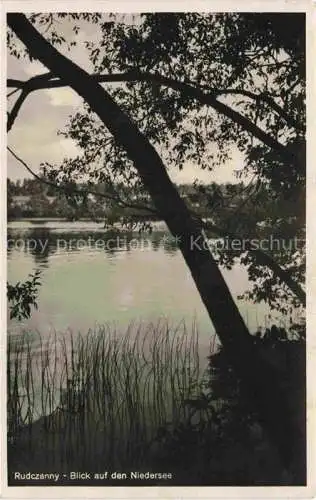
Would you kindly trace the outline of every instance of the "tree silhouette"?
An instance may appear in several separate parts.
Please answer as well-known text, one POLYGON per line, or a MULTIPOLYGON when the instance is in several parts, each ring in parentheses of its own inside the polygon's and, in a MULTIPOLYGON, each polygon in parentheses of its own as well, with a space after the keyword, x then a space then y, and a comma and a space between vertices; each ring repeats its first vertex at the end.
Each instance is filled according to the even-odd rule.
MULTIPOLYGON (((139 25, 105 22, 101 24, 103 51, 90 45, 90 56, 97 72, 108 70, 107 79, 90 75, 54 47, 62 41, 52 30, 50 40, 43 37, 31 24, 41 19, 41 15, 31 16, 31 22, 22 14, 8 14, 8 24, 25 46, 30 56, 39 60, 49 69, 49 75, 40 75, 24 85, 11 81, 10 84, 23 89, 9 117, 8 130, 12 126, 22 103, 31 89, 60 85, 68 85, 85 100, 86 112, 74 114, 67 133, 85 150, 87 161, 102 151, 103 179, 114 174, 121 176, 134 187, 141 186, 150 195, 156 210, 166 222, 172 234, 180 240, 179 247, 227 355, 268 432, 278 447, 284 462, 291 470, 296 484, 305 483, 305 426, 293 411, 290 398, 268 360, 259 355, 208 245, 203 223, 191 213, 168 176, 165 161, 181 168, 185 160, 195 161, 202 168, 219 164, 228 158, 230 145, 235 144, 246 154, 246 168, 253 169, 260 178, 269 183, 277 198, 283 192, 290 200, 304 189, 305 174, 304 107, 304 56, 303 51, 304 19, 298 15, 291 23, 292 32, 297 31, 296 42, 292 42, 282 28, 283 21, 274 15, 261 16, 239 15, 203 15, 189 14, 147 14, 139 25), (109 91, 101 86, 100 81, 125 81, 125 87, 109 91), (169 155, 164 162, 154 147, 158 144, 166 146, 169 155), (207 150, 209 142, 216 142, 218 149, 216 157, 207 150), (234 100, 229 105, 221 100, 224 93, 234 100), (204 89, 212 81, 212 89, 204 89)), ((64 162, 61 170, 70 178, 84 165, 76 160, 64 162)))

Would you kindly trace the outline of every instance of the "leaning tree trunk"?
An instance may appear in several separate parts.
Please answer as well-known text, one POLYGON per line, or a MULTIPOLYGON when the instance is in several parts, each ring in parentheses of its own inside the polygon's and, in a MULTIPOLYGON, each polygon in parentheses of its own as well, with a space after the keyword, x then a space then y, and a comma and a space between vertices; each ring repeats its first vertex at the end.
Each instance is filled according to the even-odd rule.
POLYGON ((186 263, 190 270, 200 295, 223 346, 243 384, 244 388, 257 411, 263 424, 278 448, 284 462, 296 474, 296 483, 305 484, 305 463, 304 426, 293 414, 289 400, 282 389, 271 366, 258 356, 246 326, 215 261, 199 224, 192 216, 169 177, 162 161, 153 146, 140 132, 135 124, 120 108, 106 91, 86 72, 60 53, 40 35, 23 14, 8 14, 8 24, 26 46, 31 56, 41 61, 55 76, 60 78, 79 94, 99 117, 123 148, 136 167, 144 185, 150 194, 155 205, 173 235, 180 240, 179 246, 186 263))

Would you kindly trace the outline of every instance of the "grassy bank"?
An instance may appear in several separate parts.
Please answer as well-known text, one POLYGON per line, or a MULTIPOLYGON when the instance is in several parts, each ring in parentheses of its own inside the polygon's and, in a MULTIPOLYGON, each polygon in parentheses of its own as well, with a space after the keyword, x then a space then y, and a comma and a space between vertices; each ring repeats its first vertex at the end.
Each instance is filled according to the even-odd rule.
POLYGON ((56 334, 45 340, 38 334, 27 332, 16 338, 10 338, 8 346, 8 453, 10 482, 15 471, 51 472, 52 470, 67 473, 71 471, 153 471, 172 472, 174 480, 172 484, 280 484, 282 470, 274 451, 262 436, 261 429, 252 422, 237 401, 224 400, 211 389, 211 370, 202 372, 197 330, 194 325, 188 330, 184 322, 173 328, 165 320, 155 324, 130 326, 122 336, 110 326, 102 326, 86 335, 56 334))

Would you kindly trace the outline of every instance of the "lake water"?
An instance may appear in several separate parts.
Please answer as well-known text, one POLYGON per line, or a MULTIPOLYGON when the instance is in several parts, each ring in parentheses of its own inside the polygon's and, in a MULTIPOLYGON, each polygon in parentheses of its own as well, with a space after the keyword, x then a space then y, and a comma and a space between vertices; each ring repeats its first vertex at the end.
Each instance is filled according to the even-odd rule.
MULTIPOLYGON (((30 319, 21 323, 10 321, 8 326, 10 334, 18 333, 22 328, 36 329, 45 337, 51 330, 64 331, 70 329, 74 332, 79 331, 83 334, 90 328, 98 324, 115 322, 122 330, 132 321, 152 322, 164 318, 175 324, 184 319, 188 326, 195 321, 199 329, 202 346, 208 346, 210 339, 215 333, 181 254, 163 224, 157 224, 152 234, 105 232, 101 224, 85 222, 27 222, 15 221, 8 224, 8 282, 24 281, 36 269, 42 270, 42 283, 38 298, 38 310, 34 310, 30 319)), ((249 287, 246 269, 236 265, 232 270, 221 270, 250 330, 255 331, 258 325, 270 325, 269 308, 263 304, 256 305, 238 300, 237 296, 249 287)))
MULTIPOLYGON (((181 254, 164 225, 157 223, 152 233, 105 232, 100 224, 85 222, 72 223, 60 221, 20 222, 16 221, 8 224, 8 280, 11 284, 24 280, 37 269, 41 270, 42 285, 39 290, 37 310, 33 310, 30 319, 19 322, 15 320, 8 321, 8 332, 11 346, 10 364, 12 372, 10 386, 14 387, 17 353, 16 349, 25 330, 31 343, 32 369, 32 403, 26 395, 28 359, 24 350, 18 376, 19 398, 23 401, 21 414, 27 415, 27 407, 32 406, 32 419, 51 413, 59 404, 61 388, 66 382, 63 348, 60 340, 51 342, 52 334, 65 338, 69 345, 71 337, 70 333, 89 339, 88 331, 100 331, 100 325, 112 325, 106 332, 116 331, 117 336, 123 335, 132 323, 135 333, 139 328, 144 340, 141 352, 147 349, 151 357, 155 356, 152 345, 152 336, 166 339, 165 329, 156 334, 150 325, 165 325, 167 320, 170 329, 179 339, 182 334, 184 321, 188 332, 186 346, 190 345, 192 326, 198 331, 199 345, 197 345, 199 373, 206 367, 210 346, 213 350, 217 342, 215 332, 181 254), (48 391, 43 375, 43 369, 55 375, 54 391, 48 391), (47 406, 47 396, 43 397, 43 389, 53 398, 47 406), (58 353, 53 350, 58 344, 58 353)), ((240 301, 236 297, 249 287, 246 269, 236 265, 231 271, 221 270, 251 332, 255 331, 259 325, 264 327, 285 319, 272 315, 266 305, 240 301)))

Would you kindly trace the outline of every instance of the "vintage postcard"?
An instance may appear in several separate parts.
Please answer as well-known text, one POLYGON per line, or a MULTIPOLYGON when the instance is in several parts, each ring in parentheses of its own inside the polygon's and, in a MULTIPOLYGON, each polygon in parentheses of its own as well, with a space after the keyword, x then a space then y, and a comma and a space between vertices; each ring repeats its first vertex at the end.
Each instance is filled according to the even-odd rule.
POLYGON ((2 493, 5 498, 266 498, 313 498, 314 416, 312 293, 313 257, 309 259, 306 273, 306 248, 312 253, 313 216, 311 202, 314 190, 312 101, 315 10, 313 2, 163 2, 29 2, 5 1, 1 4, 3 37, 2 58, 2 190, 3 196, 2 303, 2 493))

